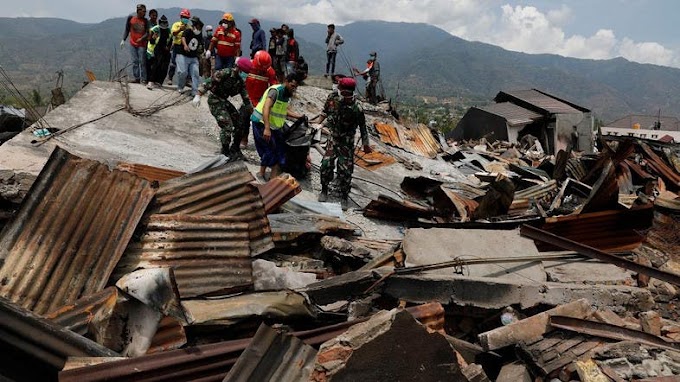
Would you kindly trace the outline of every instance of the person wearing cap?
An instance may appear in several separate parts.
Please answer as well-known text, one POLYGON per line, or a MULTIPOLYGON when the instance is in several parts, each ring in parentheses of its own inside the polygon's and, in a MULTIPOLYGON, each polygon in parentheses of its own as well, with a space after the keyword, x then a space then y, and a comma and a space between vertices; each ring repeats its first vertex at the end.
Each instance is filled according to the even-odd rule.
POLYGON ((322 112, 317 119, 318 123, 328 120, 326 125, 331 135, 328 141, 325 153, 322 160, 320 169, 322 190, 318 200, 322 202, 327 201, 329 185, 333 179, 337 160, 337 185, 341 198, 341 207, 347 210, 349 193, 351 189, 352 174, 354 166, 354 143, 357 127, 359 127, 364 153, 371 153, 366 125, 365 115, 355 98, 354 93, 356 86, 356 80, 350 76, 338 79, 338 92, 331 92, 326 101, 322 112))
POLYGON ((369 55, 369 59, 367 62, 367 68, 360 72, 357 68, 353 68, 355 75, 363 76, 363 78, 367 80, 366 87, 366 98, 370 104, 377 104, 379 100, 377 93, 377 86, 380 79, 380 66, 377 60, 377 53, 372 51, 369 55))
POLYGON ((178 74, 177 88, 178 92, 182 93, 188 75, 191 77, 191 82, 192 96, 198 95, 198 88, 200 80, 199 67, 199 62, 198 58, 204 51, 202 30, 204 25, 200 18, 194 16, 191 20, 191 28, 185 30, 182 35, 182 50, 178 51, 176 59, 177 63, 177 76, 178 74))
POLYGON ((258 19, 254 18, 249 21, 249 23, 253 31, 252 35, 252 39, 250 45, 250 58, 252 59, 257 51, 266 50, 267 46, 267 41, 265 32, 260 27, 260 23, 258 19))
POLYGON ((170 60, 170 47, 171 43, 169 25, 168 20, 164 14, 160 19, 157 25, 151 28, 151 37, 147 49, 147 56, 152 57, 150 67, 151 69, 148 74, 148 82, 147 87, 150 91, 155 88, 160 88, 167 72, 170 60))
POLYGON ((299 45, 297 41, 294 36, 294 31, 292 28, 287 30, 288 38, 286 44, 286 60, 287 58, 286 67, 286 73, 295 73, 296 71, 297 61, 299 57, 299 45))
POLYGON ((331 78, 335 72, 335 67, 337 52, 339 46, 344 43, 344 39, 335 31, 335 25, 330 23, 327 27, 327 36, 325 41, 327 45, 326 54, 327 52, 327 60, 325 73, 324 77, 328 77, 330 72, 331 78))
POLYGON ((126 21, 124 35, 120 45, 121 49, 125 45, 125 40, 129 37, 130 54, 132 59, 132 71, 134 79, 133 83, 146 83, 147 78, 146 63, 147 37, 148 38, 149 23, 145 16, 146 14, 146 6, 143 4, 138 4, 136 8, 136 14, 128 16, 126 21))
POLYGON ((216 65, 215 69, 219 70, 223 68, 230 68, 234 67, 236 57, 240 55, 241 49, 241 32, 237 29, 232 13, 225 13, 221 21, 219 26, 216 30, 210 44, 210 50, 216 47, 216 65))
POLYGON ((189 28, 189 20, 191 17, 191 12, 187 9, 182 9, 179 15, 180 20, 174 23, 171 28, 172 43, 171 58, 168 74, 168 83, 171 84, 176 70, 176 55, 183 50, 182 41, 182 35, 187 28, 189 28))

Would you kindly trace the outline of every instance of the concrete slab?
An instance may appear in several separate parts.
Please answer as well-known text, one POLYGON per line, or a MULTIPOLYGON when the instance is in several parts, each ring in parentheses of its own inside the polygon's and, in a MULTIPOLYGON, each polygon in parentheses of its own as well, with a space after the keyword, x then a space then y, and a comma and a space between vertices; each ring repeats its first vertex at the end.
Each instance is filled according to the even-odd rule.
MULTIPOLYGON (((406 255, 407 265, 422 265, 438 263, 458 259, 484 259, 534 256, 540 259, 540 254, 532 240, 520 237, 519 230, 502 231, 498 230, 478 230, 434 228, 430 229, 414 228, 407 231, 404 240, 403 248, 406 255)), ((494 263, 466 266, 464 274, 474 277, 490 277, 523 282, 545 282, 547 278, 540 261, 529 262, 492 264, 494 263)), ((450 275, 454 271, 450 268, 425 272, 429 274, 450 275)))
POLYGON ((543 266, 547 275, 547 281, 569 283, 599 284, 610 285, 635 285, 634 272, 624 269, 612 264, 600 262, 596 260, 583 260, 576 259, 572 260, 548 261, 543 261, 543 266))

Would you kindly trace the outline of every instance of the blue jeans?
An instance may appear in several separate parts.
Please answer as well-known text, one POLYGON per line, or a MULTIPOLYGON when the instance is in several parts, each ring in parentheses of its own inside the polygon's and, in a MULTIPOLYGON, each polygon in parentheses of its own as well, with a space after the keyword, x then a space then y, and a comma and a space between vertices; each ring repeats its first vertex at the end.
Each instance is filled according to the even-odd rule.
POLYGON ((191 75, 192 85, 192 96, 197 94, 198 90, 199 82, 200 78, 199 71, 199 61, 197 57, 188 57, 182 54, 176 54, 177 72, 177 89, 182 90, 186 82, 187 75, 191 75))
POLYGON ((233 68, 234 66, 236 57, 232 56, 223 56, 215 55, 215 71, 220 70, 226 68, 233 68))
POLYGON ((147 81, 146 64, 146 47, 136 47, 129 45, 130 49, 130 53, 132 60, 132 70, 134 79, 138 81, 147 81))

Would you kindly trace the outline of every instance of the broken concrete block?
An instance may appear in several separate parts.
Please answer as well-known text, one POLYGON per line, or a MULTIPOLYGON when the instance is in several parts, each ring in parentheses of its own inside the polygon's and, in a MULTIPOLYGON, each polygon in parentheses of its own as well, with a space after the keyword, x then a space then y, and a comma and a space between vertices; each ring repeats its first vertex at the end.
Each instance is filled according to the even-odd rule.
POLYGON ((510 305, 519 305, 523 310, 543 304, 554 306, 565 304, 585 297, 596 307, 600 309, 608 307, 620 313, 631 311, 636 312, 650 310, 654 305, 652 294, 647 289, 624 286, 618 286, 551 283, 533 283, 526 280, 519 282, 510 280, 450 275, 410 275, 406 276, 394 276, 387 279, 384 284, 384 293, 392 297, 415 303, 423 303, 435 301, 445 304, 455 304, 463 306, 472 306, 484 309, 502 309, 510 305))
POLYGON ((315 382, 364 381, 464 381, 465 379, 458 365, 455 353, 444 337, 437 333, 430 333, 406 311, 395 309, 391 311, 382 311, 376 314, 367 321, 353 326, 345 333, 321 345, 317 357, 314 371, 310 380, 315 382))
POLYGON ((661 318, 659 314, 653 311, 646 311, 648 312, 643 312, 639 315, 642 328, 642 331, 658 336, 662 335, 661 334, 661 318))
POLYGON ((547 279, 552 282, 593 284, 604 285, 623 285, 628 286, 635 285, 633 277, 635 273, 619 267, 615 265, 594 260, 588 260, 577 259, 573 260, 549 261, 543 261, 543 266, 547 274, 547 279), (585 273, 584 269, 589 269, 585 273))
POLYGON ((582 382, 609 382, 609 378, 603 373, 595 362, 591 358, 583 361, 575 361, 576 370, 582 382))
POLYGON ((491 382, 481 366, 477 364, 470 364, 460 369, 468 382, 491 382))
POLYGON ((503 366, 495 382, 532 382, 531 376, 526 366, 519 362, 515 362, 503 366))
MULTIPOLYGON (((539 260, 540 255, 533 241, 520 236, 518 230, 511 230, 507 231, 497 230, 454 229, 434 228, 428 229, 412 228, 406 232, 403 243, 403 249, 406 255, 407 265, 426 265, 461 259, 485 259, 535 256, 539 260)), ((520 282, 534 281, 534 283, 546 281, 546 275, 540 261, 495 264, 491 263, 465 266, 464 272, 466 276, 498 278, 520 282)), ((429 271, 424 274, 450 275, 454 273, 454 267, 429 271)))
POLYGON ((316 282, 316 275, 312 273, 297 272, 286 268, 277 267, 275 263, 266 260, 258 259, 252 262, 253 271, 254 287, 256 291, 294 289, 303 288, 312 283, 316 282))
POLYGON ((346 300, 354 296, 362 296, 368 288, 372 286, 379 277, 375 276, 373 271, 353 271, 337 276, 315 282, 300 290, 299 291, 307 295, 316 305, 324 305, 333 303, 339 300, 346 300))
POLYGON ((624 327, 626 326, 626 322, 614 312, 607 308, 602 308, 593 313, 594 318, 601 322, 613 325, 624 327))
POLYGON ((550 317, 555 315, 573 317, 582 319, 588 316, 591 312, 591 305, 589 301, 585 299, 582 299, 563 305, 557 307, 511 324, 478 335, 480 343, 485 350, 494 350, 535 339, 552 330, 550 323, 550 317))

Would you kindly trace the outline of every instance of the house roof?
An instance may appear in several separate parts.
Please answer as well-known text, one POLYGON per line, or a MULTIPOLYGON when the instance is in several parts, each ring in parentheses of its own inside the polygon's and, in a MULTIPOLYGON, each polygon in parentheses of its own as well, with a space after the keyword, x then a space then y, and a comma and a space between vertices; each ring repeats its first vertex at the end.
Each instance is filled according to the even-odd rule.
POLYGON ((590 110, 536 89, 526 90, 502 91, 496 95, 494 100, 497 102, 505 102, 513 100, 526 103, 544 111, 547 113, 558 114, 573 114, 585 112, 590 112, 590 110))
POLYGON ((652 129, 655 123, 660 119, 661 125, 661 130, 670 131, 680 131, 680 121, 677 117, 664 116, 660 117, 653 115, 639 115, 631 114, 606 124, 607 127, 612 127, 630 129, 636 124, 639 124, 639 128, 644 129, 652 129))
POLYGON ((502 102, 477 108, 484 111, 501 117, 505 119, 509 125, 515 126, 518 125, 525 125, 543 117, 542 115, 522 107, 509 102, 502 102))

